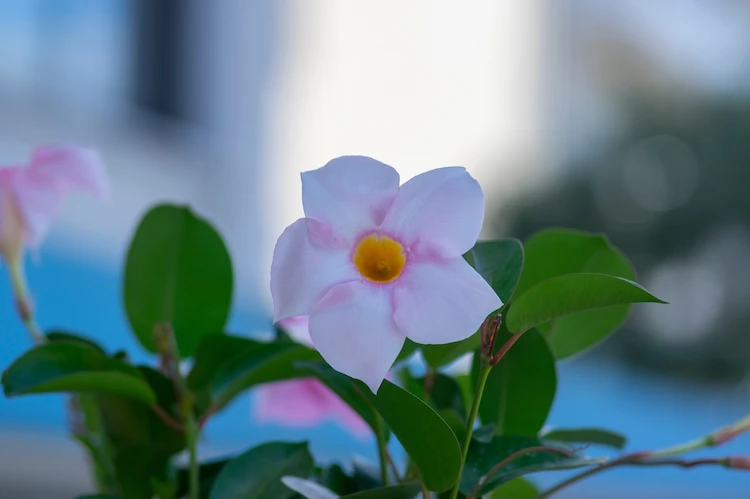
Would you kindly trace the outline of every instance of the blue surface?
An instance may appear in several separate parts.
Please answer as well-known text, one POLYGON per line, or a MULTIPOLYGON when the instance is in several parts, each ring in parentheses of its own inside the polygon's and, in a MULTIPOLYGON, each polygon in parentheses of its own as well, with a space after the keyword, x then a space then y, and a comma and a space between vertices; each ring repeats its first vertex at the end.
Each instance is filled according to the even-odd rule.
MULTIPOLYGON (((639 374, 616 364, 594 358, 562 363, 560 367, 558 396, 550 418, 550 424, 564 427, 605 426, 630 436, 628 450, 641 450, 666 446, 692 439, 734 420, 750 411, 750 397, 741 401, 736 394, 703 387, 691 387, 639 374)), ((92 337, 109 349, 126 348, 136 362, 153 362, 153 358, 143 351, 130 333, 121 306, 119 270, 103 271, 60 256, 50 250, 43 251, 39 263, 30 263, 27 269, 30 286, 36 298, 39 322, 43 328, 60 327, 92 337)), ((374 446, 371 439, 356 441, 331 423, 317 428, 292 430, 269 424, 261 425, 251 420, 251 396, 244 396, 209 423, 205 439, 207 444, 229 450, 240 450, 267 439, 310 440, 314 454, 321 460, 344 459, 353 452, 374 459, 374 446)), ((700 468, 691 470, 635 468, 612 471, 581 485, 579 490, 604 489, 615 486, 619 492, 647 487, 653 491, 663 485, 675 490, 709 490, 722 493, 725 498, 750 497, 750 473, 734 472, 712 468, 700 468)), ((3 430, 22 427, 46 430, 64 434, 66 424, 62 398, 57 396, 29 396, 10 400, 0 399, 0 425, 3 430)), ((6 366, 31 345, 15 314, 4 268, 0 273, 0 325, 3 341, 0 353, 0 366, 6 366)), ((268 327, 267 315, 263 310, 234 310, 228 329, 239 332, 257 331, 268 327)), ((731 454, 750 454, 750 437, 744 436, 721 448, 705 453, 720 456, 731 454)), ((542 484, 552 483, 564 475, 556 474, 538 477, 542 484)))

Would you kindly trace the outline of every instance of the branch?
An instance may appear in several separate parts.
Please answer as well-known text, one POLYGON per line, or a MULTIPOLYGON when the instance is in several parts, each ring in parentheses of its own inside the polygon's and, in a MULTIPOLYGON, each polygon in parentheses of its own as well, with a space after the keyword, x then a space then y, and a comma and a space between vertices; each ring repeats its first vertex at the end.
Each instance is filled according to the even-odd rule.
POLYGON ((179 422, 173 418, 157 404, 152 404, 151 407, 155 414, 163 421, 169 426, 176 431, 180 432, 184 432, 184 426, 179 422))
POLYGON ((467 497, 467 499, 472 499, 478 495, 481 488, 486 482, 491 477, 497 472, 515 460, 527 454, 534 452, 545 452, 557 454, 566 457, 571 457, 577 450, 570 451, 552 447, 542 446, 534 446, 519 450, 511 454, 491 468, 487 473, 480 478, 477 485, 467 497))

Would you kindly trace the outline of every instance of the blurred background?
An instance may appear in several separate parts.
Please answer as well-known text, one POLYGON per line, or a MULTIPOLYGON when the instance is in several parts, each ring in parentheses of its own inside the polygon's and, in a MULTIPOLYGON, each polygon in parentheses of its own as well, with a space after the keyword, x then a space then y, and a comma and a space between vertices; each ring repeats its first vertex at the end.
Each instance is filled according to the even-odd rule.
MULTIPOLYGON (((488 202, 484 236, 526 236, 550 225, 605 232, 634 262, 641 282, 672 305, 635 307, 627 324, 602 346, 559 365, 559 391, 549 424, 564 426, 605 425, 630 436, 630 450, 660 447, 697 437, 750 412, 750 195, 750 3, 743 0, 632 0, 624 3, 583 0, 357 2, 286 0, 0 0, 0 163, 21 163, 37 143, 70 142, 97 148, 106 161, 114 198, 105 206, 86 196, 73 197, 40 254, 29 258, 28 275, 43 328, 60 327, 89 335, 111 348, 126 347, 138 361, 148 359, 131 336, 121 308, 120 275, 129 236, 149 204, 164 200, 189 203, 218 226, 229 244, 238 277, 230 332, 260 334, 269 328, 268 272, 274 242, 284 227, 301 215, 299 174, 343 154, 368 154, 396 167, 404 180, 428 168, 465 165, 484 187, 488 202)), ((69 439, 63 398, 46 396, 0 401, 0 498, 65 498, 91 490, 83 455, 69 439)), ((703 468, 691 470, 621 469, 584 482, 560 498, 745 498, 750 496, 750 474, 703 468)), ((313 452, 324 461, 348 452, 375 459, 373 442, 353 439, 333 424, 311 430, 293 430, 252 421, 252 397, 244 397, 209 425, 201 452, 206 456, 235 452, 267 438, 311 439, 313 452)), ((15 313, 4 269, 0 269, 0 367, 31 346, 15 313)), ((750 454, 750 438, 744 437, 716 452, 750 454)), ((538 482, 548 484, 561 477, 544 476, 538 482)))

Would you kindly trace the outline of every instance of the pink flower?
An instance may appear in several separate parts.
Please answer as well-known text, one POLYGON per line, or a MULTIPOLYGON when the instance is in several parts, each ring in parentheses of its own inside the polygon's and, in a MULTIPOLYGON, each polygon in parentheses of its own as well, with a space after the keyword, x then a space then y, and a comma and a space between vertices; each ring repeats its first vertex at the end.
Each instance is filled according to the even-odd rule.
MULTIPOLYGON (((314 378, 306 378, 271 383, 262 385, 256 390, 255 413, 256 419, 266 422, 275 422, 294 427, 307 427, 317 425, 328 419, 336 420, 353 434, 361 437, 369 434, 369 428, 362 418, 320 381, 314 378)), ((308 317, 294 317, 281 321, 280 325, 291 337, 302 343, 310 343, 308 331, 308 317)))
POLYGON ((24 167, 14 166, 0 168, 0 254, 11 265, 19 265, 24 248, 37 249, 48 232, 53 221, 60 213, 65 195, 72 190, 88 190, 102 197, 108 196, 108 188, 103 167, 97 154, 90 150, 64 146, 62 147, 41 147, 35 150, 28 165, 24 167))
POLYGON ((481 186, 461 167, 435 169, 417 176, 399 187, 399 175, 393 168, 368 157, 349 156, 334 159, 322 168, 302 174, 302 198, 306 217, 298 220, 286 229, 277 242, 271 270, 271 285, 276 321, 299 315, 310 315, 310 335, 316 348, 331 366, 341 372, 364 381, 375 393, 398 355, 406 338, 422 344, 441 344, 462 340, 475 332, 488 315, 503 304, 487 283, 462 257, 475 243, 483 222, 484 200, 481 186))

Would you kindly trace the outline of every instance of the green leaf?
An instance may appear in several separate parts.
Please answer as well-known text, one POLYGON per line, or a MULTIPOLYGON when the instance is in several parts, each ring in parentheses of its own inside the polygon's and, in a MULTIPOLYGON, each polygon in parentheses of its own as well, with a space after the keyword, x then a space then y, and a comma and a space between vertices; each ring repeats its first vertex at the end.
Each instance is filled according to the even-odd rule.
POLYGON ((84 343, 59 341, 42 345, 30 350, 14 361, 3 374, 2 379, 5 395, 10 397, 28 394, 63 392, 108 394, 119 395, 137 400, 146 404, 152 404, 156 399, 155 394, 136 368, 106 356, 100 351, 84 343))
POLYGON ((207 388, 214 380, 223 367, 240 358, 247 358, 266 344, 251 339, 223 334, 211 334, 202 338, 197 347, 195 355, 195 361, 187 378, 188 385, 191 390, 197 391, 207 388))
POLYGON ((471 336, 458 342, 435 345, 422 345, 422 353, 427 364, 434 369, 438 369, 449 364, 464 355, 476 349, 480 346, 481 338, 480 333, 477 332, 471 336))
POLYGON ((234 356, 219 369, 211 382, 210 391, 212 399, 221 407, 225 406, 236 396, 243 391, 257 384, 303 377, 303 373, 295 366, 298 362, 307 361, 318 361, 322 359, 318 352, 298 343, 275 342, 261 344, 256 348, 248 347, 234 356))
MULTIPOLYGON (((475 440, 471 442, 461 482, 460 489, 465 495, 471 493, 483 477, 488 473, 499 463, 517 451, 531 447, 543 446, 555 448, 572 453, 573 449, 564 445, 547 442, 532 437, 514 436, 498 436, 488 443, 482 443, 475 440)), ((577 455, 566 456, 550 452, 538 451, 523 455, 515 459, 483 481, 480 493, 484 494, 511 480, 527 474, 542 471, 569 469, 601 463, 603 459, 598 459, 577 455)))
MULTIPOLYGON (((528 239, 524 245, 525 255, 525 266, 515 294, 515 298, 534 285, 549 278, 560 275, 578 273, 597 273, 621 277, 635 281, 635 271, 630 263, 617 248, 611 245, 604 235, 559 229, 549 229, 537 233, 528 239)), ((616 329, 625 320, 630 305, 620 305, 601 309, 590 310, 556 320, 553 325, 549 323, 539 328, 550 344, 556 358, 561 359, 575 354, 599 342, 616 329)))
POLYGON ((352 461, 352 478, 357 487, 358 490, 368 490, 382 486, 380 479, 379 466, 354 454, 352 461))
POLYGON ((167 323, 172 325, 181 357, 191 357, 201 337, 208 334, 222 332, 230 311, 233 283, 231 259, 221 237, 207 221, 197 216, 187 207, 165 204, 153 208, 142 219, 136 231, 127 254, 124 281, 124 301, 129 322, 139 341, 149 351, 156 352, 153 336, 154 324, 167 323))
POLYGON ((293 476, 285 476, 281 478, 282 483, 288 488, 294 491, 308 499, 339 499, 340 496, 322 485, 316 482, 293 476))
POLYGON ((367 394, 371 393, 369 389, 363 384, 356 381, 349 377, 334 370, 324 362, 301 362, 296 365, 301 369, 305 370, 315 376, 327 386, 358 414, 375 432, 378 427, 375 417, 379 417, 368 403, 367 394))
POLYGON ((68 332, 57 330, 51 330, 45 334, 49 343, 59 342, 75 342, 86 345, 106 355, 104 349, 97 343, 90 339, 68 332))
POLYGON ((514 300, 505 318, 509 331, 516 333, 522 333, 532 328, 556 319, 587 310, 618 305, 642 302, 665 303, 636 283, 623 278, 600 274, 569 274, 551 278, 541 282, 528 289, 514 300))
POLYGON ((421 490, 419 483, 405 483, 403 484, 395 485, 362 491, 344 496, 340 499, 413 499, 421 490))
POLYGON ((350 494, 359 490, 355 481, 354 478, 346 474, 339 464, 333 464, 323 470, 320 481, 324 485, 329 489, 340 495, 350 494))
POLYGON ((517 478, 505 483, 496 489, 490 494, 489 499, 533 499, 538 496, 539 492, 535 486, 530 482, 522 478, 517 478))
POLYGON ((113 459, 116 477, 122 494, 125 499, 152 499, 154 495, 154 481, 165 482, 169 480, 170 466, 170 453, 163 448, 146 444, 136 444, 118 447, 114 450, 113 459))
MULTIPOLYGON (((461 388, 455 379, 443 373, 435 373, 433 380, 429 403, 437 410, 447 409, 453 411, 462 418, 465 418, 466 414, 461 388)), ((421 386, 425 386, 425 378, 416 378, 416 382, 421 386)))
MULTIPOLYGON (((108 441, 115 447, 127 447, 136 445, 153 448, 155 452, 171 454, 179 452, 185 448, 185 437, 184 433, 168 425, 149 407, 137 401, 120 396, 106 395, 98 395, 96 401, 100 415, 104 433, 108 441)), ((157 395, 157 402, 161 409, 177 420, 177 403, 172 384, 164 375, 159 372, 146 367, 141 367, 144 374, 149 382, 152 389, 157 395)))
POLYGON ((281 477, 288 475, 306 478, 312 473, 314 463, 306 442, 294 443, 269 442, 254 448, 242 454, 226 464, 217 477, 211 492, 210 499, 278 499, 293 498, 295 493, 282 484, 281 477))
POLYGON ((391 429, 420 471, 425 485, 428 489, 439 492, 446 490, 453 486, 458 478, 461 455, 459 444, 452 430, 434 410, 410 393, 385 380, 379 388, 377 395, 374 395, 362 385, 363 389, 391 429))
POLYGON ((463 256, 466 260, 490 285, 504 303, 509 300, 519 281, 524 263, 524 249, 520 241, 516 239, 501 239, 488 241, 478 241, 472 249, 463 256))
MULTIPOLYGON (((546 342, 535 329, 522 335, 498 364, 492 368, 487 381, 479 411, 482 424, 495 424, 495 433, 499 435, 507 434, 535 436, 543 426, 552 405, 556 389, 556 378, 555 361, 546 342)), ((511 337, 504 326, 499 333, 497 342, 500 346, 511 337)), ((479 371, 479 356, 476 355, 471 375, 476 381, 479 371)))
POLYGON ((465 426, 466 424, 463 417, 462 417, 452 409, 442 409, 437 411, 440 416, 453 431, 457 439, 460 441, 463 439, 465 432, 465 426))
POLYGON ((619 450, 623 449, 628 439, 621 434, 607 430, 595 428, 579 428, 577 429, 559 429, 550 431, 542 435, 542 438, 546 440, 576 443, 596 444, 611 447, 619 450))

